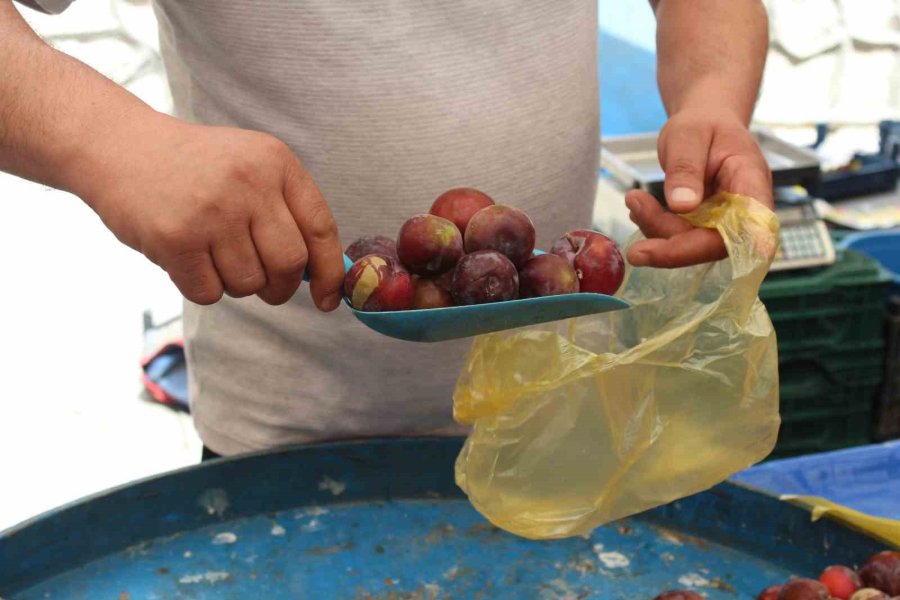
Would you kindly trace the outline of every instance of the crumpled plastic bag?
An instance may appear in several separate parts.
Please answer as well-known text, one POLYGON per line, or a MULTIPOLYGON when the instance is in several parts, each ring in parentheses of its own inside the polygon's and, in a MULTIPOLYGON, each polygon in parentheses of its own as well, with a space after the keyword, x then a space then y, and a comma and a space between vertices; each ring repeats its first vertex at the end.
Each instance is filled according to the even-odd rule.
POLYGON ((767 456, 775 444, 780 423, 776 337, 770 319, 757 294, 777 249, 779 227, 774 213, 752 198, 722 193, 684 217, 696 226, 718 229, 725 241, 730 259, 711 264, 673 270, 642 268, 629 270, 618 296, 633 304, 631 309, 476 337, 454 393, 454 419, 473 427, 456 462, 456 480, 478 511, 499 528, 531 539, 560 538, 584 534, 603 524, 703 491, 767 456))

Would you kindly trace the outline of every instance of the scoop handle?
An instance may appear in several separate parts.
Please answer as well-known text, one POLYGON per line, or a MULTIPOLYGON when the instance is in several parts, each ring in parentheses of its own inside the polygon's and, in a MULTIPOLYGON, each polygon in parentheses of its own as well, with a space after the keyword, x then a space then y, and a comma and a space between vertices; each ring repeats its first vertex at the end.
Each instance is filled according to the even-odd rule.
MULTIPOLYGON (((345 253, 343 256, 344 265, 345 269, 345 273, 349 271, 353 264, 353 262, 345 253)), ((306 283, 310 281, 310 270, 308 265, 304 273, 303 279, 306 283)))

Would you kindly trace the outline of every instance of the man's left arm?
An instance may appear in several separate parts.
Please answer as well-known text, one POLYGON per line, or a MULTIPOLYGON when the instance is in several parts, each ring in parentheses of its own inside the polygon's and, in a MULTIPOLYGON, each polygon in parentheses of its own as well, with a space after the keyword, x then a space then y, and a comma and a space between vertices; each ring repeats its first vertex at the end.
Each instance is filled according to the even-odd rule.
POLYGON ((725 256, 724 244, 716 231, 693 228, 677 215, 695 209, 704 198, 718 191, 728 191, 747 195, 773 206, 771 174, 758 146, 748 127, 758 94, 768 46, 768 22, 761 0, 650 0, 657 17, 657 73, 659 88, 669 119, 660 133, 658 151, 661 164, 666 174, 665 195, 672 213, 666 211, 648 194, 638 191, 630 192, 626 199, 632 217, 649 239, 633 245, 628 252, 629 261, 636 266, 674 267, 717 260, 725 256))

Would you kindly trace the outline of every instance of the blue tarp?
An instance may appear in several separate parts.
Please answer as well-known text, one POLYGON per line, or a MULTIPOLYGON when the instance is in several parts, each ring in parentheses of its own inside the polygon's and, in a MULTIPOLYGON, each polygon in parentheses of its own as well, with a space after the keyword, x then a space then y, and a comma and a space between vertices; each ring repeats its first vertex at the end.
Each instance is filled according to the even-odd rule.
POLYGON ((900 519, 900 440, 882 444, 865 446, 768 462, 753 467, 733 477, 737 481, 776 494, 785 494, 818 496, 873 516, 895 519, 900 519))

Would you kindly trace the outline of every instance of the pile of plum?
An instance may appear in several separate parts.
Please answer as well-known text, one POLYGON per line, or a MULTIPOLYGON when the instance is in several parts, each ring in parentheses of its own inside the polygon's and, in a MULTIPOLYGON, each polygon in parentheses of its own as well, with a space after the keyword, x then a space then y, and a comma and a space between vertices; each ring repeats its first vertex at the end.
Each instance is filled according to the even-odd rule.
MULTIPOLYGON (((795 578, 782 585, 769 586, 757 596, 758 600, 900 600, 900 551, 887 551, 873 555, 858 572, 848 567, 841 565, 830 566, 823 570, 818 579, 795 578)), ((659 595, 653 600, 703 600, 703 596, 694 591, 672 590, 659 595)))
POLYGON ((624 260, 615 243, 600 233, 588 230, 571 231, 559 239, 547 254, 535 253, 536 228, 526 213, 510 206, 497 204, 487 195, 472 188, 456 188, 441 194, 434 202, 428 214, 415 215, 403 224, 395 241, 380 235, 363 237, 349 245, 344 253, 355 262, 345 277, 344 292, 352 306, 362 311, 390 311, 450 307, 580 292, 614 294, 624 278, 624 260))

